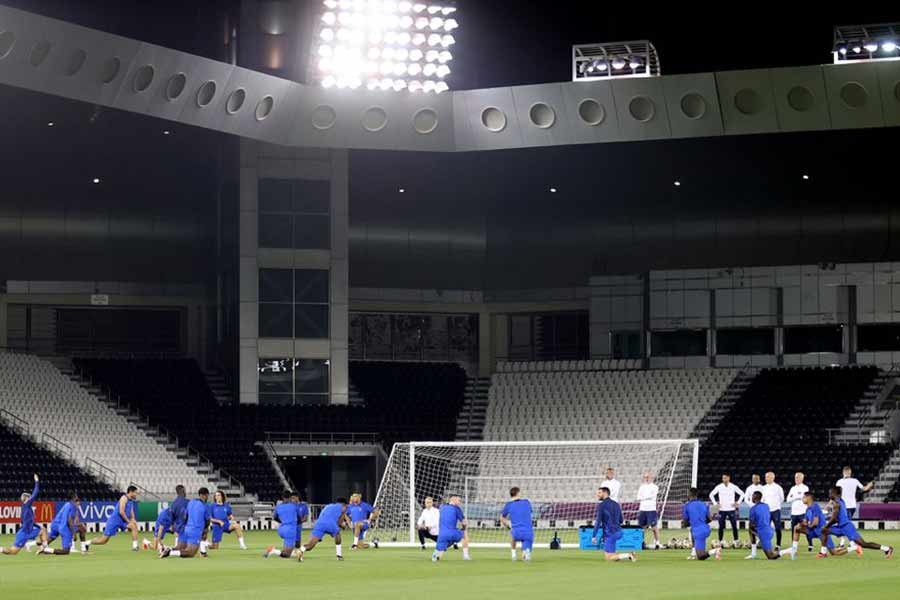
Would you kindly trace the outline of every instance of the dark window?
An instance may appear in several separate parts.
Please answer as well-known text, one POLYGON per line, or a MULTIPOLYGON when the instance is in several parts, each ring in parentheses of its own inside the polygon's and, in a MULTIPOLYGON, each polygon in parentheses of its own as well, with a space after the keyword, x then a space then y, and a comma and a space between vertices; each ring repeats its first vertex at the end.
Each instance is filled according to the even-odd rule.
POLYGON ((294 221, 294 240, 293 247, 296 249, 329 249, 331 245, 330 224, 330 217, 326 215, 297 215, 293 217, 294 221))
POLYGON ((258 246, 262 248, 293 248, 292 218, 290 215, 271 215, 259 213, 258 218, 258 246))
POLYGON ((522 360, 545 360, 587 359, 589 354, 589 323, 588 312, 575 312, 541 313, 509 316, 509 343, 508 358, 522 360))
POLYGON ((329 271, 325 270, 294 270, 295 290, 294 303, 328 304, 329 300, 329 271))
POLYGON ((260 395, 267 394, 287 394, 289 397, 293 388, 293 360, 286 358, 261 358, 258 363, 259 383, 259 391, 260 395))
POLYGON ((678 330, 672 331, 651 332, 651 356, 662 357, 706 356, 707 352, 707 330, 678 330))
POLYGON ((259 302, 268 302, 291 303, 293 298, 293 272, 289 269, 260 269, 259 274, 259 302))
POLYGON ((295 314, 295 323, 294 338, 328 338, 330 329, 329 324, 329 307, 327 304, 323 305, 313 304, 294 304, 295 314))
POLYGON ((293 211, 297 213, 314 214, 330 214, 330 182, 326 181, 308 180, 294 180, 293 207, 293 211))
POLYGON ((259 303, 259 336, 263 338, 293 338, 292 323, 292 304, 269 304, 259 303))
POLYGON ((618 359, 629 359, 642 358, 641 347, 641 332, 612 332, 612 357, 618 359))
POLYGON ((858 351, 867 352, 890 351, 896 351, 900 350, 900 325, 896 324, 880 324, 876 325, 858 325, 858 351))
POLYGON ((293 186, 291 180, 267 179, 262 179, 259 181, 258 194, 258 204, 260 212, 278 212, 287 213, 292 212, 292 190, 293 186))
POLYGON ((329 375, 329 362, 324 360, 296 360, 294 374, 295 404, 302 405, 323 405, 328 403, 330 386, 329 375))
POLYGON ((721 329, 716 331, 716 353, 723 355, 765 355, 774 354, 774 329, 766 328, 735 328, 733 329, 721 329))
POLYGON ((784 332, 784 354, 817 353, 823 352, 836 353, 842 353, 843 343, 842 326, 801 326, 797 327, 785 327, 784 332))

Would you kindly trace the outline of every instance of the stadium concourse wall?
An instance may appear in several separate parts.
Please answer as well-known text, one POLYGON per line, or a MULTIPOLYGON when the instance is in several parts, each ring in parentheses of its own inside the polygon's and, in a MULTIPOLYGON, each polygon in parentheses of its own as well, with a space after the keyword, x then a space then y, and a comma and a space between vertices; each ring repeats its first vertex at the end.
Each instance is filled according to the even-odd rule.
POLYGON ((435 95, 356 90, 350 91, 308 86, 211 60, 6 7, 0 7, 0 83, 286 146, 338 149, 352 148, 448 152, 764 133, 900 126, 900 62, 894 61, 708 73, 584 83, 563 83, 462 91, 435 95))

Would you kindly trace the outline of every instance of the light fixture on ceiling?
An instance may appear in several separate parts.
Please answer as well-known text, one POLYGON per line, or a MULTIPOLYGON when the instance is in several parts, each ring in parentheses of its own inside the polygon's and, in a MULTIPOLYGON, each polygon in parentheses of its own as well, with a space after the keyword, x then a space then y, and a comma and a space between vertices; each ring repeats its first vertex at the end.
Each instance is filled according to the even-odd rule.
POLYGON ((398 192, 402 194, 403 193, 405 193, 405 188, 402 188, 402 187, 398 189, 398 192))
POLYGON ((93 178, 92 183, 96 185, 101 183, 101 180, 102 179, 94 177, 96 178, 93 178))
POLYGON ((550 187, 549 190, 552 193, 557 193, 558 189, 555 187, 550 187))
POLYGON ((680 187, 682 185, 679 179, 674 181, 674 186, 676 187, 680 187))

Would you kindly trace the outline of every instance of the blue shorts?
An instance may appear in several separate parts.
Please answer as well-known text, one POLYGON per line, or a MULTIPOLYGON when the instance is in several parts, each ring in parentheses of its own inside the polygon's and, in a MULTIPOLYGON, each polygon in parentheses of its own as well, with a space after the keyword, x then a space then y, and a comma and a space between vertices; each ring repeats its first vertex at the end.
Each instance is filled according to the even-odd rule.
POLYGON ((189 528, 185 527, 183 535, 179 536, 179 542, 183 542, 187 545, 199 545, 202 537, 203 529, 201 528, 189 528))
POLYGON ((511 532, 512 541, 517 542, 521 542, 522 548, 523 550, 532 551, 534 539, 534 534, 533 530, 523 530, 521 531, 514 529, 511 532))
MULTIPOLYGON (((815 528, 813 529, 807 529, 807 535, 811 538, 821 538, 822 534, 822 528, 815 528)), ((835 546, 833 539, 830 535, 826 537, 825 547, 832 550, 835 546)))
MULTIPOLYGON (((360 539, 364 539, 366 531, 370 530, 370 525, 367 521, 362 521, 362 525, 360 531, 359 537, 360 539)), ((355 532, 355 529, 356 523, 353 523, 354 530, 355 532)))
POLYGON ((25 546, 27 542, 35 539, 40 535, 41 529, 39 526, 35 525, 29 530, 21 529, 17 532, 13 545, 14 548, 21 548, 25 546))
POLYGON ((774 530, 770 528, 769 529, 757 530, 756 534, 759 547, 766 551, 773 551, 772 538, 774 535, 774 530))
POLYGON ((300 539, 299 531, 298 527, 281 524, 278 529, 278 535, 282 538, 284 548, 294 548, 298 539, 300 539))
POLYGON ((59 537, 61 541, 61 548, 68 549, 71 547, 73 540, 73 533, 67 526, 59 527, 52 525, 49 534, 49 542, 54 540, 59 537))
POLYGON ((320 539, 324 539, 325 535, 329 535, 333 537, 337 537, 341 531, 336 523, 324 523, 317 521, 312 531, 312 537, 320 539))
POLYGON ((638 525, 641 527, 653 527, 657 525, 658 519, 658 515, 657 511, 640 511, 638 517, 638 525))
POLYGON ((698 551, 705 551, 706 549, 707 540, 711 533, 711 528, 707 525, 703 527, 697 527, 691 528, 691 534, 694 549, 698 551))
POLYGON ((104 529, 103 535, 107 537, 113 537, 119 533, 119 532, 126 531, 128 524, 124 522, 119 518, 114 518, 107 522, 104 529))
POLYGON ((233 524, 230 522, 226 522, 224 526, 221 526, 214 524, 211 526, 212 532, 212 542, 217 544, 221 542, 225 533, 231 534, 234 530, 233 524))
POLYGON ((609 554, 616 552, 617 543, 623 536, 623 532, 620 530, 613 534, 604 534, 603 539, 603 547, 605 552, 609 554))
POLYGON ((464 532, 460 530, 453 530, 446 533, 440 533, 436 544, 436 551, 446 551, 451 545, 459 543, 464 538, 464 532))
POLYGON ((846 537, 852 541, 856 541, 860 537, 854 524, 852 523, 848 523, 841 526, 835 525, 830 528, 830 534, 839 537, 846 537))

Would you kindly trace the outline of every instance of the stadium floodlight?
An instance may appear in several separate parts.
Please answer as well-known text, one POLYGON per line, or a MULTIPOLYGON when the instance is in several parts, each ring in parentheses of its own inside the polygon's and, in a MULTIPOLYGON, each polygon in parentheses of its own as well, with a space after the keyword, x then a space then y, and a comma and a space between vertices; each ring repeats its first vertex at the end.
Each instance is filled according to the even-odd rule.
POLYGON ((661 75, 659 56, 653 44, 645 40, 638 41, 594 44, 573 45, 573 81, 588 81, 602 79, 629 77, 648 77, 661 75))
POLYGON ((326 88, 356 89, 364 85, 367 89, 441 93, 450 89, 445 80, 451 72, 450 64, 454 57, 450 49, 457 41, 452 32, 460 26, 455 17, 456 7, 447 2, 431 4, 390 0, 323 0, 314 37, 310 77, 326 88))
POLYGON ((860 62, 895 60, 900 60, 897 51, 900 40, 900 23, 892 23, 845 26, 838 26, 834 28, 834 41, 832 50, 835 64, 850 64, 860 62))

